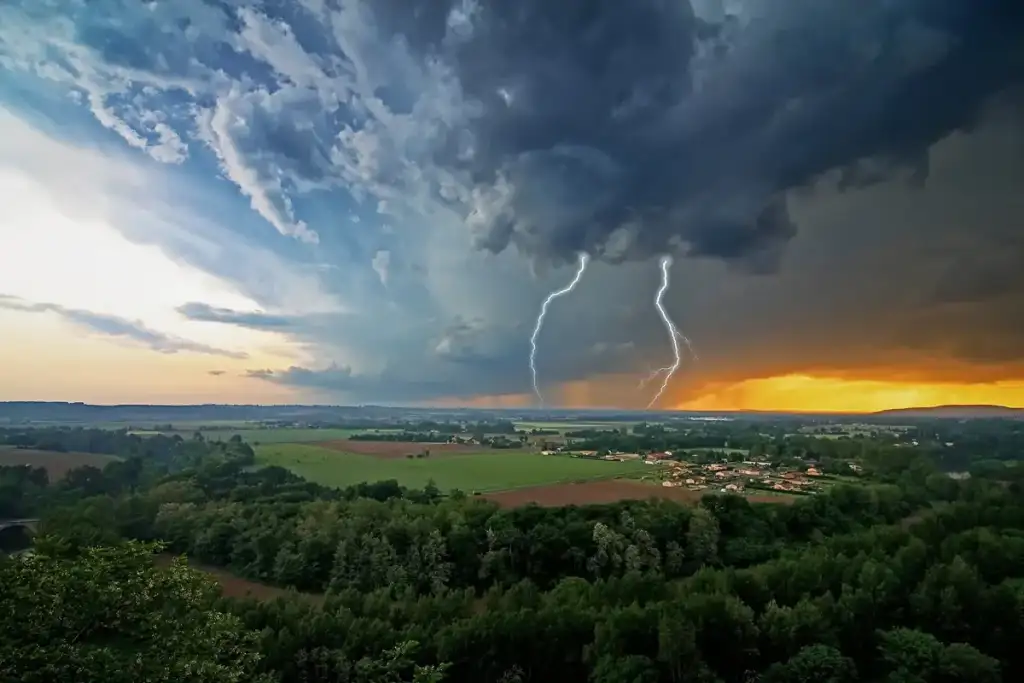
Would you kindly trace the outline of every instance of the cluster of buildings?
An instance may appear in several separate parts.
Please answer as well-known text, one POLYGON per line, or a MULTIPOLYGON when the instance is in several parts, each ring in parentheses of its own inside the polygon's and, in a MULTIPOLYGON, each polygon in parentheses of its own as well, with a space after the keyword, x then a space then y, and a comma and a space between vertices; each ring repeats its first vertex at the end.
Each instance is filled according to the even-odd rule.
MULTIPOLYGON (((659 466, 658 475, 664 487, 682 487, 696 491, 708 490, 741 493, 747 489, 768 490, 792 493, 809 493, 819 491, 824 484, 822 480, 823 473, 815 466, 810 464, 797 468, 773 468, 769 462, 758 460, 747 460, 735 463, 722 463, 700 464, 677 460, 670 451, 642 455, 635 453, 614 453, 601 456, 595 451, 579 451, 561 448, 541 451, 546 455, 569 455, 575 457, 597 457, 610 461, 640 461, 646 464, 659 466)), ((851 465, 851 470, 860 470, 859 466, 851 465)))
POLYGON ((814 466, 799 470, 795 469, 777 470, 770 467, 769 463, 756 461, 746 461, 734 464, 717 463, 713 464, 699 465, 675 461, 668 461, 668 470, 662 483, 666 487, 685 487, 691 490, 702 490, 717 489, 727 492, 742 492, 749 487, 785 492, 811 492, 820 490, 822 473, 814 466))

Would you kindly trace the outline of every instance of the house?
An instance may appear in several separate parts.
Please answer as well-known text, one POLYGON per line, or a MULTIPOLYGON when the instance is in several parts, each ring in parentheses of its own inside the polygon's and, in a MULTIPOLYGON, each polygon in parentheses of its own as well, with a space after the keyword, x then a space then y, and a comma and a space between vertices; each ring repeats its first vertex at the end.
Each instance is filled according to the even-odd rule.
POLYGON ((821 476, 822 474, 816 467, 811 467, 806 470, 806 474, 809 476, 821 476))

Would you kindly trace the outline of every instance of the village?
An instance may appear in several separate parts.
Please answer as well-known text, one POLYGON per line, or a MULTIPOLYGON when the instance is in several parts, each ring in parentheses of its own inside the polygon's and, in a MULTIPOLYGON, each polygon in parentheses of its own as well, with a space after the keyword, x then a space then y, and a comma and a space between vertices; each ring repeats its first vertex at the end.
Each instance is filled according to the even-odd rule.
MULTIPOLYGON (((542 454, 602 459, 612 461, 641 461, 645 464, 658 467, 656 475, 663 487, 680 487, 695 491, 717 491, 740 494, 747 490, 772 491, 795 494, 812 494, 821 491, 831 483, 831 478, 819 470, 813 462, 801 467, 774 467, 770 461, 755 458, 734 462, 697 463, 679 459, 689 454, 667 451, 642 455, 635 453, 613 453, 601 455, 596 451, 576 451, 567 449, 543 450, 542 454)), ((852 474, 860 468, 856 465, 850 464, 852 474)))

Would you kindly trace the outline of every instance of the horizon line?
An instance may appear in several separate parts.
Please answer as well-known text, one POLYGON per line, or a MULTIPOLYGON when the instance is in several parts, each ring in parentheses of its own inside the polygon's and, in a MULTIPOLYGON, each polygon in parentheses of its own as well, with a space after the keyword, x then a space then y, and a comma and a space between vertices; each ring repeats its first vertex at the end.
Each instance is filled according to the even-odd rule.
POLYGON ((807 410, 739 409, 717 410, 681 409, 657 409, 602 407, 576 407, 570 406, 528 407, 430 405, 410 405, 373 403, 351 404, 297 403, 94 403, 79 401, 38 400, 0 400, 0 406, 19 404, 24 405, 56 405, 111 409, 120 408, 209 408, 214 407, 237 408, 296 408, 319 409, 359 409, 376 408, 430 411, 436 410, 523 412, 607 412, 649 414, 730 415, 737 414, 759 414, 840 416, 875 415, 887 412, 938 409, 991 409, 1024 412, 1024 408, 997 404, 948 404, 916 405, 870 411, 856 410, 807 410))

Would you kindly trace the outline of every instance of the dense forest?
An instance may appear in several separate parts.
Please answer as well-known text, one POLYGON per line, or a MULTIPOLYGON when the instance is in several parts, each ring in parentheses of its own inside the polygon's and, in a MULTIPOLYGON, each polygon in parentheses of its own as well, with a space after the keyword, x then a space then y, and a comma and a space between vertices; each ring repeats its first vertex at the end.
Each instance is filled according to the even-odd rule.
POLYGON ((361 682, 416 681, 647 683, 992 683, 1024 680, 1024 482, 1006 450, 985 451, 1016 428, 958 426, 913 449, 879 440, 819 441, 818 450, 856 448, 866 470, 863 484, 840 485, 787 506, 758 505, 736 496, 707 495, 696 508, 658 500, 583 507, 502 509, 472 496, 403 488, 390 481, 339 490, 314 485, 280 468, 252 469, 253 453, 240 439, 226 442, 69 430, 25 431, 16 443, 38 447, 46 438, 69 451, 108 452, 128 457, 103 469, 79 468, 58 482, 30 467, 0 468, 0 506, 5 517, 41 517, 32 555, 0 560, 0 680, 361 682), (159 549, 295 592, 272 601, 220 598, 209 580, 179 561, 160 569, 152 558, 159 549), (949 464, 931 442, 974 443, 964 469, 998 459, 964 480, 946 477, 949 464))

